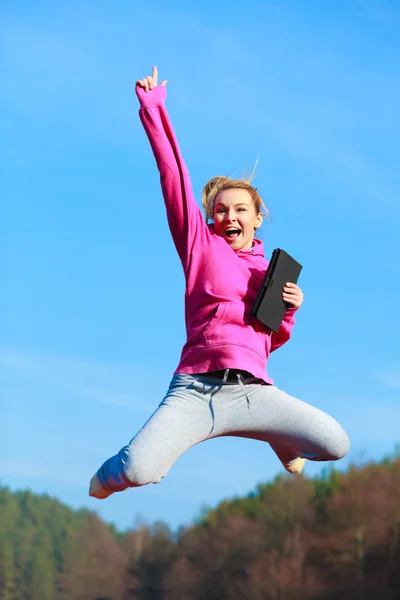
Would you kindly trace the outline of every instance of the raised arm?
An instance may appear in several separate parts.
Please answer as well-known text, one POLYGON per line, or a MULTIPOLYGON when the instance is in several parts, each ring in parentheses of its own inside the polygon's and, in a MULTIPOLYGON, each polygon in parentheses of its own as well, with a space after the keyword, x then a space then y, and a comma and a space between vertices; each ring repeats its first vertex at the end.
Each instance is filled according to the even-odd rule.
POLYGON ((189 174, 183 159, 165 106, 166 94, 166 80, 157 85, 158 73, 157 68, 153 66, 153 74, 136 82, 136 90, 140 103, 140 117, 152 148, 160 175, 161 185, 167 212, 168 222, 176 248, 184 266, 186 265, 189 256, 195 245, 205 245, 209 233, 199 208, 195 200, 189 174))

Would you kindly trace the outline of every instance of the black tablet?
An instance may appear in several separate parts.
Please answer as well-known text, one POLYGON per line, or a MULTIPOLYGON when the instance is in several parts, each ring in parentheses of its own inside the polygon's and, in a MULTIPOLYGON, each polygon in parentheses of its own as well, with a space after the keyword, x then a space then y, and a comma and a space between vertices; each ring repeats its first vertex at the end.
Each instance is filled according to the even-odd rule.
POLYGON ((302 267, 296 260, 283 250, 278 248, 273 251, 269 265, 259 292, 251 310, 251 314, 277 334, 287 309, 290 305, 284 302, 282 296, 283 288, 287 282, 297 283, 302 267))

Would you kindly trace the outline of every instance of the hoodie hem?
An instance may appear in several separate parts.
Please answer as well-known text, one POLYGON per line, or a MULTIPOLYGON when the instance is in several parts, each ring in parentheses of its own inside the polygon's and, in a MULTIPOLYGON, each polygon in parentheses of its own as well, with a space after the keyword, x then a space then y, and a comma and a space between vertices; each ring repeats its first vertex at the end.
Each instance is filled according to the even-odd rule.
POLYGON ((273 381, 268 375, 266 371, 266 357, 261 357, 255 350, 240 344, 217 343, 211 346, 197 347, 186 349, 174 374, 191 374, 204 373, 228 368, 233 369, 239 369, 247 371, 257 378, 261 379, 267 383, 272 385, 273 381))

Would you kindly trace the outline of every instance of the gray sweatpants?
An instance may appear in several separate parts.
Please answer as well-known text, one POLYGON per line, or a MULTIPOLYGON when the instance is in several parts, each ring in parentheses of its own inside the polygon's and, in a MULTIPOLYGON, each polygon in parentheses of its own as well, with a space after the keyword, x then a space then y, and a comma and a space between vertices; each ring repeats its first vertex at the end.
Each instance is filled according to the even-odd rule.
POLYGON ((274 386, 263 384, 259 382, 246 384, 238 380, 237 384, 222 384, 220 379, 201 375, 175 375, 172 380, 167 395, 152 416, 127 446, 121 449, 119 453, 106 461, 97 472, 101 485, 114 491, 160 482, 180 455, 191 447, 203 441, 221 436, 235 436, 255 439, 269 443, 282 462, 287 463, 297 457, 301 457, 316 461, 338 460, 347 454, 349 447, 348 435, 335 420, 324 412, 289 395, 274 386))

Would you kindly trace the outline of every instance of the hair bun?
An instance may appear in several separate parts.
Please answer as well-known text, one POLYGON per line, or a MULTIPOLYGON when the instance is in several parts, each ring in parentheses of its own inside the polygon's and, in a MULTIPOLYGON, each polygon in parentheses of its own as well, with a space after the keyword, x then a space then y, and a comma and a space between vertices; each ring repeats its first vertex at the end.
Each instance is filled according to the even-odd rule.
POLYGON ((219 186, 224 184, 228 182, 230 178, 226 176, 219 176, 212 178, 206 185, 203 190, 204 193, 208 196, 211 192, 215 193, 218 189, 219 186))

